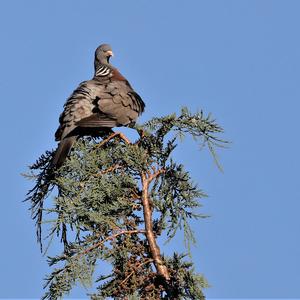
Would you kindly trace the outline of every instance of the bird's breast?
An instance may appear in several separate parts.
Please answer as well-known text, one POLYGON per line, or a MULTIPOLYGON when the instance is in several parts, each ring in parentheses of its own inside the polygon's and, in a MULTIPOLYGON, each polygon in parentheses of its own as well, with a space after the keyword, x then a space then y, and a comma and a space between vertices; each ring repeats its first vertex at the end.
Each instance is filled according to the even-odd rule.
POLYGON ((126 81, 128 80, 117 70, 119 69, 113 69, 112 72, 111 80, 126 81))

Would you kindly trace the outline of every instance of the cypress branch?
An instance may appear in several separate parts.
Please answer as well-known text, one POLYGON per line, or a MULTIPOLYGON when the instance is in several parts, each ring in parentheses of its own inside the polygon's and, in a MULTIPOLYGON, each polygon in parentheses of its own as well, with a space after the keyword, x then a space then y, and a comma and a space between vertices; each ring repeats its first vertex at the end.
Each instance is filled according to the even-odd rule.
POLYGON ((203 112, 192 114, 185 107, 178 117, 174 114, 159 118, 155 118, 135 128, 139 135, 138 141, 131 142, 124 134, 116 132, 101 140, 94 138, 80 138, 75 145, 70 157, 60 169, 53 173, 50 163, 54 152, 47 151, 30 168, 30 172, 26 176, 36 181, 35 186, 28 192, 26 200, 31 201, 32 218, 36 220, 38 242, 42 245, 41 225, 49 230, 45 239, 51 241, 58 237, 64 246, 61 255, 48 258, 49 266, 57 267, 46 278, 46 292, 42 299, 57 299, 68 294, 78 282, 87 287, 98 283, 97 292, 90 295, 92 300, 109 298, 117 299, 204 299, 203 289, 208 286, 203 276, 196 273, 191 262, 187 261, 184 254, 174 253, 173 257, 165 257, 156 239, 165 232, 167 240, 171 240, 180 229, 184 231, 188 252, 189 245, 195 241, 189 220, 205 217, 195 211, 202 206, 198 200, 206 196, 192 181, 189 174, 182 165, 174 162, 171 156, 181 138, 189 134, 202 146, 206 145, 216 159, 215 146, 224 146, 226 142, 217 136, 224 131, 210 116, 204 116, 203 112), (106 261, 112 265, 110 273, 103 274, 94 280, 93 276, 98 261, 106 261), (54 200, 50 207, 44 208, 44 201, 57 190, 54 200), (48 221, 43 212, 49 216, 48 221))

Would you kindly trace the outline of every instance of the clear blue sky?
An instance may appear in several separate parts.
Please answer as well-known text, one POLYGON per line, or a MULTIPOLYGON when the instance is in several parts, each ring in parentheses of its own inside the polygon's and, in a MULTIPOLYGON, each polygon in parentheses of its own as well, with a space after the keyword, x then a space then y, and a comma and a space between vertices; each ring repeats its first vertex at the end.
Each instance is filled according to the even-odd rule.
MULTIPOLYGON (((115 56, 112 62, 130 81, 146 102, 147 108, 142 120, 180 110, 184 104, 193 110, 200 109, 212 113, 225 129, 224 137, 232 141, 230 149, 219 151, 225 172, 220 174, 206 151, 198 152, 195 144, 187 139, 176 155, 187 166, 196 182, 211 196, 203 202, 203 212, 212 217, 201 221, 195 227, 199 243, 193 254, 198 271, 204 273, 212 287, 205 292, 209 298, 300 297, 300 219, 299 160, 300 60, 299 19, 300 1, 236 0, 137 1, 67 0, 1 0, 0 7, 1 46, 0 50, 1 140, 1 185, 2 203, 0 265, 0 297, 39 297, 42 292, 42 279, 48 271, 45 257, 41 256, 35 241, 34 228, 25 204, 21 202, 31 184, 18 175, 45 150, 55 148, 54 135, 63 103, 78 83, 92 77, 94 49, 103 42, 113 45, 115 56)), ((78 287, 71 296, 80 297, 85 295, 78 287)), ((178 242, 169 246, 166 251, 175 249, 178 242)))

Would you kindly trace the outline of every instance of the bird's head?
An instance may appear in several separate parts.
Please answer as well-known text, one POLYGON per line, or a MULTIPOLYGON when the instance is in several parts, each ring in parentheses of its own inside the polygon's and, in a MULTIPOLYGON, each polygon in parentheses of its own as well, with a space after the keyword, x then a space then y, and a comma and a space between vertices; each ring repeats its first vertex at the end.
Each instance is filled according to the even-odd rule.
POLYGON ((100 64, 105 65, 109 65, 109 60, 113 55, 112 49, 110 45, 106 44, 102 44, 96 49, 95 54, 95 67, 100 64))

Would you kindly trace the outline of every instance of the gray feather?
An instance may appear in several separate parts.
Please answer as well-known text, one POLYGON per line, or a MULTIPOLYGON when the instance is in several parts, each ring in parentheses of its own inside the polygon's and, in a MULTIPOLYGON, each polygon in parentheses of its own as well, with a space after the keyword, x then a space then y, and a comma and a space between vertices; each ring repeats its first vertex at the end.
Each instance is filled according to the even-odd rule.
POLYGON ((57 169, 60 168, 69 154, 76 140, 76 136, 72 136, 70 137, 64 138, 59 144, 54 156, 52 163, 53 167, 57 169))
POLYGON ((107 49, 111 49, 109 45, 105 44, 97 48, 95 55, 95 77, 91 80, 82 82, 66 101, 63 112, 59 118, 60 125, 55 134, 55 139, 60 142, 54 158, 53 163, 58 169, 62 164, 76 140, 77 136, 88 135, 94 135, 97 131, 101 132, 101 129, 105 129, 120 126, 126 126, 134 124, 139 116, 144 110, 145 105, 141 98, 132 88, 128 82, 119 72, 119 71, 111 66, 104 54, 107 49))

